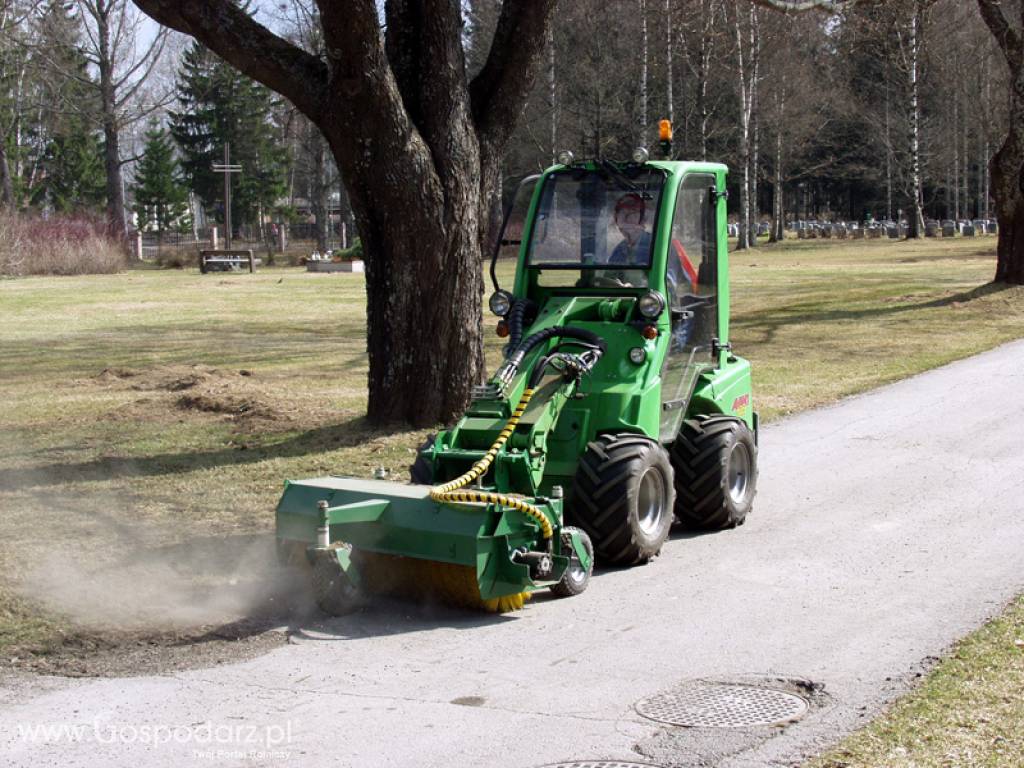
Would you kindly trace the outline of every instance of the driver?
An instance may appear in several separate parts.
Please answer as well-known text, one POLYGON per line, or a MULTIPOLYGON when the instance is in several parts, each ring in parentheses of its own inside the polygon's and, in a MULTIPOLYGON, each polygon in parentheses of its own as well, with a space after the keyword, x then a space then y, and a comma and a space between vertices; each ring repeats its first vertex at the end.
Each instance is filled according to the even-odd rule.
POLYGON ((624 195, 617 201, 614 212, 614 222, 624 238, 611 253, 608 263, 619 265, 647 265, 651 248, 651 236, 644 226, 646 207, 644 200, 639 194, 631 192, 624 195))

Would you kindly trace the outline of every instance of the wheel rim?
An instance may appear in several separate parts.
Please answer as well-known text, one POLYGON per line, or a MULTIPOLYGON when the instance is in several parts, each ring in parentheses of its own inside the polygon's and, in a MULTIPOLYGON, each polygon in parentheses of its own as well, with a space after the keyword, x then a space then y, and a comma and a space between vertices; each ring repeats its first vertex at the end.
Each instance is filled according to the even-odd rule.
POLYGON ((729 495, 734 504, 739 505, 743 503, 748 491, 750 479, 751 455, 745 444, 739 442, 734 444, 729 458, 728 473, 728 483, 729 495))
POLYGON ((660 472, 654 468, 650 468, 645 472, 640 481, 638 497, 638 525, 645 534, 652 535, 659 531, 665 512, 665 481, 660 472))
MULTIPOLYGON (((563 544, 570 553, 570 562, 566 572, 566 578, 570 581, 576 584, 582 583, 587 577, 587 571, 582 565, 582 563, 574 549, 571 535, 566 535, 563 540, 563 544)), ((584 545, 592 562, 593 556, 593 552, 588 540, 584 538, 584 545)))

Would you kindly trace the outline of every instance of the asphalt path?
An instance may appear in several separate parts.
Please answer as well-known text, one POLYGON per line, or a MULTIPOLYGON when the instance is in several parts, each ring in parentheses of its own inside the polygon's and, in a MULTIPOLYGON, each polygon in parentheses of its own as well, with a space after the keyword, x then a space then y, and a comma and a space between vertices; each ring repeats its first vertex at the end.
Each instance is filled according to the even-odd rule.
POLYGON ((541 597, 511 617, 483 617, 381 602, 360 615, 300 628, 289 645, 246 663, 163 676, 50 682, 34 690, 0 690, 0 762, 10 766, 219 765, 526 767, 571 760, 619 760, 668 765, 708 764, 741 767, 795 764, 854 729, 911 685, 930 661, 1024 590, 1024 436, 1024 341, 768 426, 761 435, 759 490, 753 515, 737 530, 698 536, 675 534, 658 559, 646 566, 596 574, 585 594, 565 601, 541 597), (803 719, 783 729, 689 729, 659 725, 636 714, 636 701, 695 679, 803 684, 813 705, 803 719))

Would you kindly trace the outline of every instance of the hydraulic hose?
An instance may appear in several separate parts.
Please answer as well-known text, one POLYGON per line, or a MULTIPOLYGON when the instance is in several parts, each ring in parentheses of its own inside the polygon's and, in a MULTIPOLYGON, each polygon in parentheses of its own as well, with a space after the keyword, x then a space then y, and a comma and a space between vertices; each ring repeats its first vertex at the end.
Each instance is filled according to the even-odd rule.
POLYGON ((479 460, 464 474, 448 483, 430 489, 430 498, 437 502, 486 503, 495 504, 520 511, 538 523, 545 541, 553 537, 553 529, 546 515, 537 507, 511 495, 490 492, 458 490, 484 475, 498 453, 515 429, 536 389, 528 388, 523 390, 523 395, 497 439, 485 455, 479 460))
MULTIPOLYGON (((605 340, 588 330, 566 326, 556 326, 534 333, 515 347, 511 345, 514 350, 497 376, 505 381, 510 381, 525 357, 530 351, 547 340, 555 337, 575 339, 591 350, 579 356, 560 354, 548 355, 538 362, 518 403, 496 440, 486 454, 461 476, 447 483, 431 488, 429 497, 436 502, 490 503, 518 510, 538 523, 545 541, 553 537, 553 527, 541 509, 515 496, 493 492, 461 490, 467 485, 484 475, 501 449, 515 430, 539 384, 546 366, 557 356, 572 368, 577 376, 589 371, 607 348, 605 340)), ((522 318, 530 303, 518 301, 511 311, 523 308, 517 313, 520 335, 522 318)))
POLYGON ((534 348, 548 340, 555 337, 576 339, 597 350, 598 355, 603 354, 607 348, 607 342, 595 333, 588 330, 569 326, 554 326, 535 333, 525 339, 509 356, 505 364, 497 374, 498 380, 504 384, 510 382, 515 375, 527 354, 534 348))
POLYGON ((523 331, 523 327, 527 313, 531 310, 536 310, 536 305, 531 301, 527 299, 518 299, 513 304, 508 314, 509 340, 507 347, 508 353, 510 355, 517 350, 522 340, 523 331))

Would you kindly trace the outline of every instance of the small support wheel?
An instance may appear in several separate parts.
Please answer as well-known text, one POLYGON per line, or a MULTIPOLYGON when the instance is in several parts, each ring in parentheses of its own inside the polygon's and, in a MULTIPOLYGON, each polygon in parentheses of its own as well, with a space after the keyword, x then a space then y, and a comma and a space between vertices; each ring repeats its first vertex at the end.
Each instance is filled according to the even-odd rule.
POLYGON ((315 601, 322 611, 333 616, 341 616, 349 614, 362 606, 362 595, 340 564, 335 549, 343 549, 350 553, 352 547, 347 544, 338 544, 330 550, 319 551, 315 554, 311 567, 311 584, 315 601))
POLYGON ((585 531, 572 527, 563 527, 561 531, 561 542, 563 549, 570 553, 570 563, 559 582, 550 587, 550 591, 558 597, 570 597, 578 595, 586 590, 593 570, 593 561, 594 553, 592 541, 585 531), (572 535, 574 533, 578 534, 584 548, 589 556, 589 566, 585 568, 574 549, 572 535))
POLYGON ((430 432, 422 444, 417 449, 416 457, 413 463, 410 467, 410 481, 415 484, 428 485, 434 485, 434 471, 433 464, 423 455, 423 451, 430 448, 434 445, 436 435, 430 432))
POLYGON ((715 415, 685 421, 672 447, 671 456, 675 474, 676 504, 675 513, 680 522, 691 528, 709 530, 733 528, 742 524, 751 510, 756 489, 757 471, 757 449, 751 431, 741 419, 729 416, 715 415))
POLYGON ((673 471, 666 451, 656 442, 641 434, 600 434, 588 447, 578 465, 575 481, 572 511, 572 520, 592 537, 597 557, 606 564, 629 565, 648 561, 659 553, 668 535, 672 523, 674 502, 673 471))

